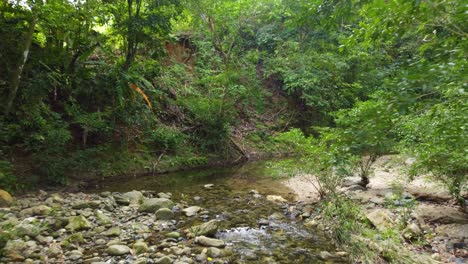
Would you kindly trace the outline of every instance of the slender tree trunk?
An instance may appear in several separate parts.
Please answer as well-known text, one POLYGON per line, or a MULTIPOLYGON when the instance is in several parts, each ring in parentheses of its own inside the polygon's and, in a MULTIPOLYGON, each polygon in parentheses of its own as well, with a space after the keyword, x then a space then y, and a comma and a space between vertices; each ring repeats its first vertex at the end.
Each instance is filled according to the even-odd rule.
POLYGON ((32 39, 37 19, 34 15, 29 23, 28 31, 24 39, 21 59, 19 62, 17 67, 13 73, 11 79, 10 89, 10 93, 6 104, 5 111, 5 115, 9 114, 13 105, 13 103, 17 95, 18 90, 23 70, 24 67, 28 59, 30 47, 32 42, 32 39))

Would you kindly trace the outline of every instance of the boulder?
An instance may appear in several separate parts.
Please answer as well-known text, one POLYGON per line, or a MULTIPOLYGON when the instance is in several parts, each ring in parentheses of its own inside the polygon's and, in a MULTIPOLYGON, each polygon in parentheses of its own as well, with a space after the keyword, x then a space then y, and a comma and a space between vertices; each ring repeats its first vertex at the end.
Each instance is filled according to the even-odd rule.
POLYGON ((372 211, 366 215, 367 218, 378 230, 383 231, 394 226, 394 222, 393 221, 385 210, 378 209, 373 211, 372 211))
POLYGON ((222 240, 211 238, 209 238, 205 236, 199 236, 195 238, 195 243, 205 246, 209 247, 213 247, 220 248, 225 246, 225 242, 222 240))
POLYGON ((112 245, 108 247, 106 251, 107 253, 108 254, 112 256, 119 256, 127 254, 129 254, 131 250, 128 246, 124 245, 112 245))
POLYGON ((155 216, 157 220, 171 220, 174 216, 174 214, 171 209, 165 208, 160 208, 155 212, 155 216))
POLYGON ((91 224, 84 216, 80 215, 78 216, 73 216, 69 218, 69 222, 67 226, 65 228, 72 231, 77 231, 81 230, 90 229, 91 228, 91 224))
POLYGON ((215 234, 216 234, 221 222, 218 220, 211 220, 207 222, 200 225, 194 226, 192 227, 188 230, 190 235, 194 237, 197 236, 211 236, 215 234))
POLYGON ((175 204, 170 200, 166 198, 152 198, 150 199, 145 199, 141 205, 140 204, 139 211, 142 212, 146 212, 153 213, 157 211, 158 209, 163 208, 173 209, 172 208, 175 204))
POLYGON ((13 201, 13 199, 12 197, 7 191, 0 189, 0 207, 6 207, 10 205, 13 201))
POLYGON ((201 207, 197 206, 191 206, 182 210, 185 214, 185 215, 189 217, 192 216, 196 215, 201 209, 201 207))

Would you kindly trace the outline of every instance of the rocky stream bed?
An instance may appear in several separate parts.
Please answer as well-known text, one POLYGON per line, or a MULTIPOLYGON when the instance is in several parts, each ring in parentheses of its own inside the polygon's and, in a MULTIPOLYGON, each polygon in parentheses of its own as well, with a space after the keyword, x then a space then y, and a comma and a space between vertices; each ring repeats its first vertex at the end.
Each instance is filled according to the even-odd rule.
POLYGON ((49 193, 42 191, 38 194, 29 195, 16 200, 10 207, 0 209, 0 217, 3 236, 7 233, 11 235, 4 248, 1 263, 190 263, 297 263, 346 262, 346 252, 335 252, 331 243, 321 231, 314 227, 305 227, 300 219, 310 216, 313 206, 305 204, 289 205, 281 196, 260 194, 257 190, 245 191, 235 191, 226 186, 207 184, 189 193, 170 193, 149 191, 112 192, 90 193, 49 193))

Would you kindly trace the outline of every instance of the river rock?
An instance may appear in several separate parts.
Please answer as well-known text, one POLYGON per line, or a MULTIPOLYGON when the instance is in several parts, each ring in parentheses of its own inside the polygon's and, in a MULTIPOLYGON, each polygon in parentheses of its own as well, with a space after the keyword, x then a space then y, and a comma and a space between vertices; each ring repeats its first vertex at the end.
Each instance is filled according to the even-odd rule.
POLYGON ((83 257, 83 253, 81 251, 77 250, 72 250, 68 255, 68 259, 76 261, 79 259, 81 259, 83 257))
POLYGON ((112 245, 108 247, 106 251, 109 255, 114 256, 119 256, 127 254, 129 254, 131 250, 128 246, 124 245, 112 245))
POLYGON ((112 219, 108 216, 104 214, 101 210, 96 210, 95 213, 97 221, 97 223, 103 225, 107 225, 112 223, 112 219))
POLYGON ((156 195, 160 198, 162 198, 171 199, 172 195, 171 193, 167 193, 161 192, 156 195))
POLYGON ((144 196, 143 195, 140 191, 134 191, 136 190, 129 192, 123 194, 123 197, 128 199, 130 203, 130 205, 136 205, 140 204, 143 200, 144 196))
POLYGON ((327 251, 321 251, 318 256, 321 259, 327 261, 325 260, 329 260, 335 257, 334 256, 334 255, 327 251))
POLYGON ((403 231, 403 236, 407 239, 413 239, 413 238, 421 236, 423 234, 422 231, 419 226, 415 223, 410 223, 403 231))
POLYGON ((12 197, 7 191, 0 189, 0 207, 6 207, 10 205, 13 201, 13 199, 12 197))
POLYGON ((208 189, 212 189, 214 186, 214 184, 206 184, 205 183, 204 188, 208 189))
POLYGON ((201 245, 211 247, 215 247, 220 248, 225 246, 225 242, 222 240, 211 238, 209 238, 205 236, 199 236, 195 238, 195 243, 197 243, 201 245))
POLYGON ((27 246, 26 242, 21 239, 16 239, 12 240, 8 240, 3 250, 6 256, 7 255, 21 255, 22 251, 26 249, 27 247, 27 246))
POLYGON ((81 230, 90 229, 91 228, 91 224, 84 216, 80 215, 78 216, 73 216, 69 218, 69 222, 67 226, 65 228, 72 231, 77 231, 81 230))
POLYGON ((170 238, 177 239, 181 236, 179 232, 173 231, 174 232, 170 232, 166 234, 166 237, 170 238))
POLYGON ((109 237, 116 237, 120 236, 121 233, 121 229, 118 227, 113 227, 109 229, 102 234, 109 237))
POLYGON ((79 201, 72 204, 72 209, 77 209, 94 208, 98 208, 101 203, 101 201, 97 200, 93 200, 89 201, 79 201))
POLYGON ((146 212, 153 213, 157 211, 158 209, 163 208, 173 209, 172 208, 175 204, 170 200, 166 198, 152 198, 150 199, 145 199, 141 205, 139 209, 140 212, 146 212))
POLYGON ((33 217, 30 217, 25 219, 19 224, 15 227, 15 231, 18 236, 25 236, 34 237, 40 234, 41 230, 42 229, 38 226, 41 224, 37 221, 37 219, 33 217))
POLYGON ((139 254, 146 253, 148 250, 149 249, 147 244, 145 242, 141 241, 137 241, 133 246, 133 249, 134 253, 138 255, 139 254))
POLYGON ((157 220, 171 220, 174 216, 174 214, 171 209, 165 208, 160 208, 155 212, 155 216, 157 220))
POLYGON ((268 201, 280 203, 287 203, 287 200, 282 197, 283 196, 277 195, 267 195, 266 198, 268 201))
POLYGON ((369 212, 371 213, 366 214, 367 219, 380 231, 384 231, 389 228, 393 227, 394 223, 393 221, 385 210, 378 209, 376 210, 369 212))
POLYGON ((211 236, 215 234, 216 234, 221 222, 218 220, 214 219, 200 225, 194 226, 192 227, 188 230, 190 235, 191 236, 195 237, 196 236, 211 236))
POLYGON ((184 212, 186 216, 190 217, 196 215, 201 209, 201 207, 197 206, 191 206, 182 210, 184 212))
POLYGON ((209 247, 207 251, 207 255, 213 258, 218 258, 223 256, 222 252, 223 251, 218 248, 214 247, 209 247))
POLYGON ((47 250, 47 255, 51 257, 57 257, 63 255, 63 252, 61 247, 60 244, 56 243, 52 243, 47 250))
POLYGON ((172 264, 173 262, 173 261, 170 257, 166 256, 162 256, 164 257, 159 258, 154 261, 155 264, 172 264))
POLYGON ((37 206, 36 206, 22 210, 19 214, 22 216, 38 216, 36 215, 43 216, 48 215, 51 213, 52 209, 49 207, 45 205, 39 205, 37 206))

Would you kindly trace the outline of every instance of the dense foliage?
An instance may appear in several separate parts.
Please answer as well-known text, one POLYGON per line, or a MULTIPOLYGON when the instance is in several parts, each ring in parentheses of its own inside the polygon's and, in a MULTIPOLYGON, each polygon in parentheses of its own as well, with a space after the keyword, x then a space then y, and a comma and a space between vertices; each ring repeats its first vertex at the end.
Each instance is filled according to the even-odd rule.
POLYGON ((466 40, 465 5, 460 1, 364 1, 306 0, 216 1, 140 0, 107 2, 98 0, 72 2, 73 1, 1 1, 0 8, 0 76, 2 115, 0 122, 0 182, 3 188, 18 188, 14 175, 26 175, 54 182, 66 182, 70 175, 109 175, 128 172, 139 167, 156 168, 162 161, 204 163, 209 156, 229 158, 246 152, 239 140, 261 149, 262 142, 271 142, 270 134, 295 126, 317 138, 300 143, 323 147, 314 154, 333 156, 333 162, 324 162, 333 167, 340 160, 347 164, 358 164, 364 186, 368 182, 371 164, 378 156, 395 152, 406 153, 416 158, 412 172, 428 172, 447 186, 460 203, 465 203, 462 194, 466 184, 467 145, 466 40))

